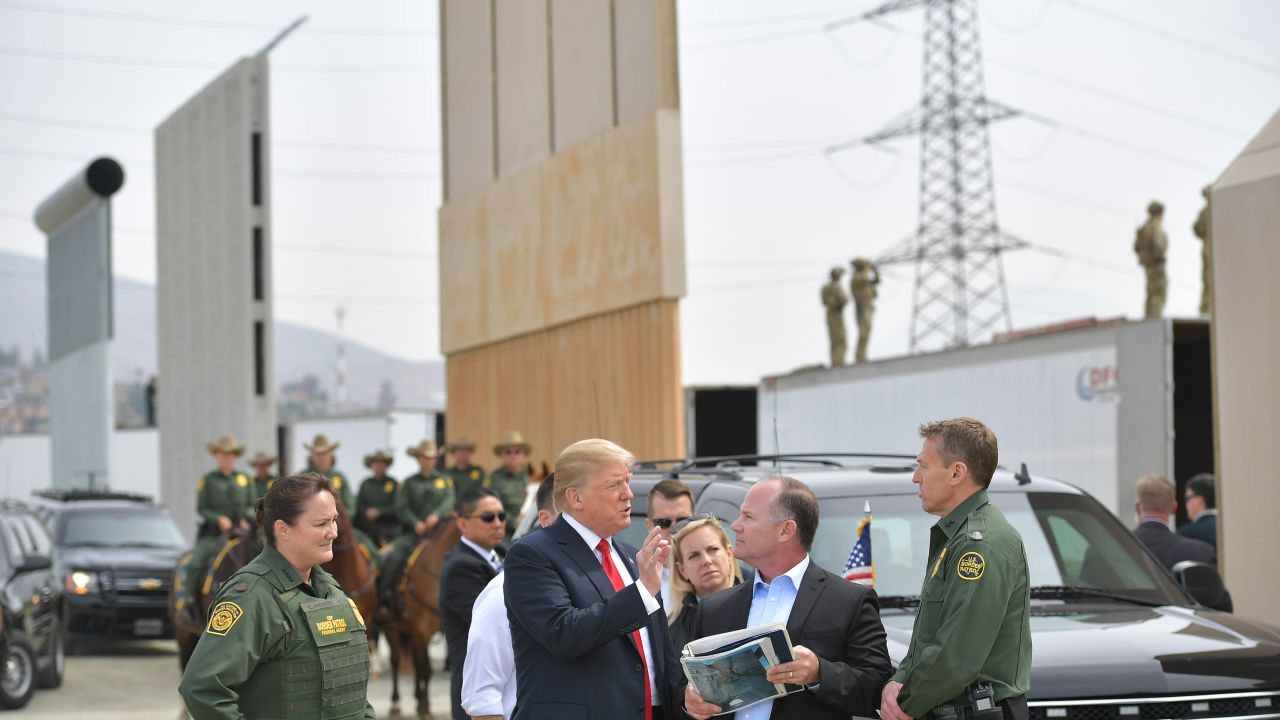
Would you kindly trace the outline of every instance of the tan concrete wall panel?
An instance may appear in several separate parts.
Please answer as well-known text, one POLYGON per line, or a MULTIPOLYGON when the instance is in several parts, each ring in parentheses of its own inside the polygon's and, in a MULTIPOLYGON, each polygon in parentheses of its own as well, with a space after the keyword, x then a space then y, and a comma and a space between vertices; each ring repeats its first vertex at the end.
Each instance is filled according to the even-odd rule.
POLYGON ((679 159, 679 111, 665 110, 594 136, 542 163, 495 182, 484 192, 449 200, 440 212, 442 350, 448 353, 651 300, 681 297, 685 290, 679 159), (483 292, 473 283, 476 276, 487 276, 494 284, 483 292))
MULTIPOLYGON (((1270 150, 1243 155, 1215 187, 1212 198, 1214 300, 1213 355, 1220 525, 1219 555, 1226 585, 1232 594, 1237 615, 1259 619, 1274 619, 1274 598, 1280 595, 1280 562, 1273 553, 1257 553, 1263 538, 1274 538, 1275 508, 1280 506, 1280 484, 1274 482, 1274 443, 1280 435, 1280 376, 1275 371, 1275 357, 1280 354, 1280 289, 1274 283, 1280 269, 1280 154, 1273 143, 1270 150)), ((1280 132, 1279 114, 1269 129, 1280 132)))
POLYGON ((473 193, 450 201, 439 213, 440 295, 440 322, 442 347, 467 346, 483 342, 489 333, 488 318, 485 310, 490 292, 491 267, 489 263, 487 196, 483 193, 473 193))
MULTIPOLYGON (((546 247, 555 281, 548 288, 550 317, 562 322, 588 308, 608 307, 601 304, 604 283, 610 270, 604 262, 601 243, 608 233, 607 213, 608 191, 605 187, 606 175, 602 162, 604 137, 594 137, 556 155, 555 161, 542 166, 542 175, 546 188, 543 216, 546 227, 546 247)), ((617 288, 623 293, 629 289, 617 288)))
POLYGON ((451 355, 447 368, 449 398, 468 398, 470 402, 450 402, 449 435, 474 437, 480 442, 479 461, 492 468, 499 460, 491 455, 491 442, 508 429, 519 429, 535 448, 531 458, 551 464, 565 445, 589 437, 606 437, 619 443, 641 458, 677 457, 683 455, 684 419, 680 387, 678 302, 670 299, 613 312, 451 355))
POLYGON ((495 34, 497 41, 496 104, 498 175, 504 177, 547 157, 551 154, 551 119, 547 4, 541 1, 529 0, 495 0, 495 34))
POLYGON ((505 336, 547 325, 548 305, 546 287, 554 284, 544 271, 548 264, 541 213, 543 202, 543 185, 539 172, 520 173, 494 185, 488 195, 488 260, 495 283, 490 289, 487 307, 489 332, 505 336))
POLYGON ((559 152, 614 124, 612 24, 610 3, 604 0, 551 0, 552 66, 554 151, 559 152))
POLYGON ((442 90, 443 97, 445 196, 451 198, 482 189, 493 179, 495 172, 492 41, 493 29, 489 3, 472 0, 441 0, 442 90))
POLYGON ((615 43, 618 122, 622 123, 662 107, 674 108, 679 106, 676 37, 676 15, 675 0, 614 0, 615 43))

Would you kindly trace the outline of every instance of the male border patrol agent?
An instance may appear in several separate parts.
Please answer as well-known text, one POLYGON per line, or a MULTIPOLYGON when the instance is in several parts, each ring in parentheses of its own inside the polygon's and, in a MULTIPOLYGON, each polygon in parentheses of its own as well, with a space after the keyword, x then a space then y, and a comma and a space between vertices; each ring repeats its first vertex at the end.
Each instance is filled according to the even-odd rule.
POLYGON ((396 512, 396 501, 399 485, 395 478, 385 473, 390 465, 394 463, 394 457, 380 449, 364 458, 364 465, 372 470, 373 474, 362 481, 357 497, 355 526, 370 536, 378 548, 394 540, 402 531, 401 523, 396 512))
POLYGON ((416 545, 450 515, 455 502, 453 479, 436 471, 436 464, 440 453, 434 440, 424 439, 418 445, 407 448, 407 454, 418 461, 420 471, 404 480, 395 495, 395 511, 406 532, 393 541, 390 547, 383 551, 379 577, 379 621, 389 618, 394 609, 394 590, 408 556, 416 545))
POLYGON ((257 499, 264 497, 276 480, 276 476, 271 474, 270 468, 276 461, 276 457, 267 455, 261 451, 257 451, 248 463, 255 471, 251 496, 248 503, 248 512, 251 517, 254 511, 254 504, 257 499))
POLYGON ((332 441, 325 434, 321 433, 315 436, 311 444, 304 443, 304 447, 309 451, 308 467, 303 472, 315 472, 327 478, 331 483, 342 502, 349 517, 354 519, 356 505, 354 491, 348 479, 339 472, 334 469, 335 458, 334 453, 341 443, 332 441))
POLYGON ((484 469, 472 463, 472 456, 476 448, 476 443, 463 436, 449 443, 446 447, 447 452, 452 456, 453 464, 443 471, 451 476, 454 482, 455 495, 459 498, 471 489, 490 486, 486 483, 487 475, 484 469))
POLYGON ((1027 560, 1021 537, 997 508, 990 504, 987 492, 998 458, 997 438, 982 422, 964 417, 924 424, 918 429, 924 441, 914 476, 925 511, 943 518, 931 528, 928 566, 908 653, 881 694, 882 720, 1026 720, 1028 712, 1025 694, 1030 687, 1031 646, 1027 560))
POLYGON ((246 447, 229 434, 224 434, 214 442, 205 443, 207 451, 214 456, 218 468, 206 474, 199 480, 197 490, 197 512, 201 520, 196 542, 187 567, 184 589, 193 592, 203 577, 217 548, 217 537, 237 524, 247 529, 252 488, 248 476, 234 469, 236 458, 243 454, 246 447))
POLYGON ((527 494, 528 478, 525 467, 532 448, 518 431, 510 431, 504 434, 502 441, 494 446, 493 451, 502 461, 502 465, 490 473, 489 479, 484 483, 484 487, 491 489, 498 495, 507 514, 506 537, 510 540, 519 521, 519 515, 524 505, 527 494))

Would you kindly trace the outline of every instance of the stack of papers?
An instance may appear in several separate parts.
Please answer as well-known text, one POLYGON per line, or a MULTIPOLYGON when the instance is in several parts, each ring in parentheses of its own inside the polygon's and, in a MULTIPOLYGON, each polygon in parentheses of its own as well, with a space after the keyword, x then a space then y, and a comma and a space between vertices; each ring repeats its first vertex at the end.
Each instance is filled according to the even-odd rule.
POLYGON ((784 624, 776 623, 705 637, 690 643, 683 650, 681 662, 688 680, 705 700, 722 708, 721 714, 736 712, 752 705, 799 690, 799 686, 769 682, 765 677, 767 670, 781 663, 791 662, 794 658, 790 639, 784 624))

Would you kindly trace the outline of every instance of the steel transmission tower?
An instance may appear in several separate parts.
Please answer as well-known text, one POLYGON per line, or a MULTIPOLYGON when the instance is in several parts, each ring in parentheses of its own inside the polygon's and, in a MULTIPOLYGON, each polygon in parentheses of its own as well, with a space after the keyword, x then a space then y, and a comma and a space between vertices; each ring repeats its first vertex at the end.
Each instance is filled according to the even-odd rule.
POLYGON ((989 140, 989 123, 1018 115, 1015 109, 986 99, 977 0, 894 0, 862 16, 867 20, 922 5, 925 9, 923 93, 920 104, 862 142, 872 145, 915 134, 921 137, 918 224, 916 233, 876 260, 880 265, 916 263, 910 347, 911 353, 964 346, 997 329, 1011 330, 1010 311, 1000 253, 1026 244, 1000 230, 997 221, 989 140))

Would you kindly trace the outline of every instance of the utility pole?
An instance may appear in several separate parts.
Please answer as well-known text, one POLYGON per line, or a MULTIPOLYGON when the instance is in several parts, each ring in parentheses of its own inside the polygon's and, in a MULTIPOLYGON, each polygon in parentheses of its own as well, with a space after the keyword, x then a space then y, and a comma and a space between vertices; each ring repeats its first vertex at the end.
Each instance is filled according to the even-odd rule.
POLYGON ((966 346, 997 330, 1012 328, 1001 254, 1027 243, 1000 230, 997 219, 988 127, 992 122, 1018 116, 1016 109, 986 99, 977 0, 893 0, 857 18, 873 22, 882 16, 923 5, 925 10, 923 93, 919 104, 861 142, 870 146, 912 135, 920 135, 920 168, 917 231, 877 259, 876 265, 915 263, 910 349, 912 353, 966 346))

